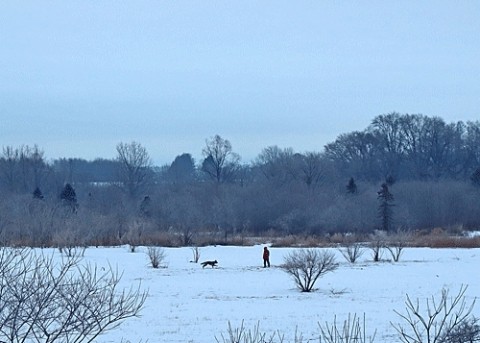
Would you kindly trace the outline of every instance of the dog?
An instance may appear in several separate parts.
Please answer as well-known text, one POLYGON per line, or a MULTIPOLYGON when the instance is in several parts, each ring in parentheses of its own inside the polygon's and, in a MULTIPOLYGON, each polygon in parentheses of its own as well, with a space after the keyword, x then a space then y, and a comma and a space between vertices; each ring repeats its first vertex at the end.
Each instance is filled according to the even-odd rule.
POLYGON ((210 265, 213 269, 216 265, 217 267, 218 261, 216 260, 212 261, 206 261, 201 263, 202 267, 203 268, 204 268, 209 265, 209 267, 210 265))

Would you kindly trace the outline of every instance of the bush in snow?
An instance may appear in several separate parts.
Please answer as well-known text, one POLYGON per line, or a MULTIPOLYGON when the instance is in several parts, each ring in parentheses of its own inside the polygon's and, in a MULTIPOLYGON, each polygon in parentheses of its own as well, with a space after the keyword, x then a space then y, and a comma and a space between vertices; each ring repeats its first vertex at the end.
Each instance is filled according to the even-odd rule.
POLYGON ((458 293, 453 297, 449 297, 447 288, 442 289, 440 299, 427 299, 426 304, 426 309, 422 312, 420 306, 419 300, 413 301, 407 294, 406 307, 406 314, 395 311, 406 323, 406 327, 401 324, 391 324, 399 334, 402 343, 415 343, 419 342, 426 343, 461 343, 478 342, 480 338, 477 321, 471 315, 475 301, 469 304, 466 301, 465 294, 467 287, 462 285, 458 293))
POLYGON ((34 342, 38 343, 71 342, 91 342, 103 333, 118 326, 125 319, 138 316, 148 294, 137 288, 126 290, 119 289, 120 277, 112 268, 102 271, 89 265, 81 264, 81 255, 62 256, 61 262, 55 262, 54 255, 48 256, 34 250, 0 248, 0 342, 34 342))
POLYGON ((338 268, 338 264, 336 263, 334 254, 331 251, 308 248, 310 249, 297 249, 285 256, 284 263, 281 267, 284 271, 292 276, 298 288, 303 292, 311 292, 315 284, 319 277, 338 268))
POLYGON ((147 248, 147 254, 149 258, 151 266, 154 268, 158 268, 164 265, 166 254, 164 249, 159 247, 153 247, 151 246, 147 248))
POLYGON ((200 252, 200 248, 196 246, 191 248, 192 250, 193 258, 192 262, 197 263, 198 263, 198 262, 200 258, 201 253, 200 252))
POLYGON ((398 262, 399 261, 405 247, 407 247, 411 239, 411 235, 409 231, 399 230, 394 234, 389 236, 387 241, 385 247, 390 253, 394 262, 398 262))
POLYGON ((372 257, 374 262, 379 262, 381 259, 382 255, 382 251, 386 244, 386 233, 382 231, 377 231, 372 235, 370 237, 369 247, 372 252, 372 257))
POLYGON ((347 261, 353 264, 363 255, 364 251, 363 247, 360 243, 351 241, 351 242, 347 241, 344 247, 338 249, 342 255, 343 256, 344 256, 347 261))
MULTIPOLYGON (((274 332, 270 334, 264 333, 266 332, 261 332, 259 323, 256 324, 253 329, 249 329, 245 328, 243 319, 241 325, 242 326, 233 328, 229 320, 228 325, 228 333, 226 337, 222 334, 220 339, 215 337, 216 343, 282 343, 286 343, 284 335, 279 331, 274 332)), ((302 334, 298 333, 295 329, 295 334, 292 343, 300 343, 304 342, 302 334)), ((305 341, 309 342, 310 340, 305 341)))
POLYGON ((452 330, 440 338, 439 343, 469 343, 480 342, 480 327, 478 318, 472 317, 463 322, 452 330))
POLYGON ((246 329, 244 325, 243 319, 240 327, 233 328, 229 320, 228 325, 228 334, 226 337, 221 333, 221 339, 215 337, 216 343, 273 343, 275 335, 275 333, 269 336, 265 333, 261 332, 259 328, 259 323, 256 324, 253 329, 246 329))
POLYGON ((375 338, 376 330, 372 336, 367 338, 366 332, 365 315, 362 323, 355 313, 352 317, 349 313, 348 319, 344 321, 343 325, 340 327, 337 323, 335 318, 333 324, 326 323, 323 325, 319 323, 320 330, 322 339, 321 342, 332 343, 373 343, 375 338))

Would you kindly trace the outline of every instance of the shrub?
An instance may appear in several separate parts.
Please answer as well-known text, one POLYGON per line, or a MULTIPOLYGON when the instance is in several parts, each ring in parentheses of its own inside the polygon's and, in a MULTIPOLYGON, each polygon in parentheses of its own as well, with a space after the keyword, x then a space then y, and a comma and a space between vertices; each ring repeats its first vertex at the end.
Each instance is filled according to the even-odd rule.
POLYGON ((200 252, 200 248, 196 246, 197 247, 192 247, 191 250, 192 250, 193 258, 192 262, 197 263, 198 263, 198 262, 200 258, 201 253, 200 252))
MULTIPOLYGON (((466 304, 465 293, 468 288, 462 285, 457 295, 452 298, 448 298, 448 290, 443 289, 439 300, 427 300, 426 312, 422 315, 418 299, 415 304, 407 294, 407 314, 402 314, 395 311, 407 323, 407 329, 401 324, 395 324, 391 323, 400 335, 400 342, 405 343, 473 343, 480 342, 480 327, 478 319, 470 315, 476 301, 466 304)), ((378 331, 374 330, 373 335, 367 336, 365 314, 362 323, 356 314, 349 315, 342 325, 337 323, 336 316, 333 323, 318 324, 320 332, 318 338, 306 339, 306 343, 315 341, 329 343, 373 343, 378 331)), ((281 343, 286 342, 283 334, 278 330, 269 335, 260 331, 258 322, 252 330, 246 329, 242 320, 241 326, 234 329, 228 321, 228 336, 221 335, 221 340, 215 337, 217 343, 281 343)), ((293 343, 300 343, 304 342, 303 336, 296 328, 293 343)))
MULTIPOLYGON (((226 338, 222 333, 220 339, 215 336, 216 343, 282 343, 286 342, 283 334, 278 330, 270 334, 265 333, 260 331, 260 326, 259 322, 255 325, 253 329, 249 329, 245 328, 243 319, 240 327, 233 328, 229 320, 228 325, 228 334, 226 338)), ((302 334, 295 329, 294 337, 292 343, 300 343, 304 342, 302 334)), ((307 342, 311 342, 308 339, 307 342)))
POLYGON ((387 241, 385 247, 390 253, 394 262, 398 262, 399 261, 405 247, 409 245, 411 240, 411 236, 410 232, 402 230, 398 230, 395 234, 389 236, 387 241))
POLYGON ((372 253, 372 258, 374 262, 378 262, 381 260, 383 249, 385 246, 386 235, 385 232, 381 231, 376 231, 375 233, 370 236, 369 248, 371 249, 372 253))
POLYGON ((329 272, 334 271, 338 266, 335 260, 335 257, 333 253, 326 250, 321 250, 310 248, 306 249, 301 249, 295 250, 286 256, 284 260, 284 264, 281 267, 284 271, 292 276, 298 288, 303 292, 311 292, 318 278, 329 272))
POLYGON ((143 307, 148 293, 137 288, 123 291, 119 289, 120 275, 111 269, 101 272, 95 267, 88 265, 82 265, 80 255, 64 256, 59 264, 55 262, 54 255, 46 256, 33 250, 0 248, 0 280, 2 285, 0 289, 0 342, 90 342, 103 333, 120 325, 125 319, 137 316, 143 307))
POLYGON ((480 342, 480 326, 477 318, 472 317, 466 320, 440 338, 439 343, 469 343, 480 342))
POLYGON ((364 251, 360 243, 351 242, 347 242, 344 248, 339 248, 340 253, 344 256, 347 261, 353 264, 357 261, 359 257, 361 257, 364 252, 364 251))
POLYGON ((327 343, 364 343, 368 342, 373 343, 375 338, 376 330, 372 336, 367 338, 366 334, 365 315, 361 324, 360 319, 354 313, 353 318, 349 315, 347 320, 345 320, 341 329, 337 324, 335 317, 333 324, 324 323, 326 324, 324 325, 319 324, 322 340, 327 343))
POLYGON ((233 328, 229 320, 228 325, 228 335, 226 338, 222 333, 220 341, 216 336, 215 339, 217 343, 223 342, 224 343, 273 343, 275 333, 267 337, 267 334, 260 331, 258 322, 254 327, 253 330, 247 330, 244 325, 244 321, 242 320, 241 327, 233 328))
MULTIPOLYGON (((466 331, 466 324, 470 330, 475 328, 476 321, 472 321, 471 313, 475 304, 475 300, 469 305, 466 303, 465 294, 467 287, 462 285, 456 296, 449 298, 447 289, 442 289, 440 299, 435 299, 427 300, 425 313, 421 312, 418 298, 414 303, 407 294, 406 307, 406 314, 395 311, 406 323, 406 328, 400 324, 391 324, 399 334, 401 342, 406 343, 415 343, 419 342, 426 343, 449 343, 456 342, 448 339, 452 337, 460 338, 466 331)), ((459 343, 475 342, 476 341, 462 340, 459 343)), ((478 330, 475 334, 477 341, 479 337, 478 330)))
POLYGON ((162 267, 160 266, 165 266, 164 264, 166 256, 165 250, 163 248, 151 246, 147 248, 147 253, 152 267, 156 269, 162 267))

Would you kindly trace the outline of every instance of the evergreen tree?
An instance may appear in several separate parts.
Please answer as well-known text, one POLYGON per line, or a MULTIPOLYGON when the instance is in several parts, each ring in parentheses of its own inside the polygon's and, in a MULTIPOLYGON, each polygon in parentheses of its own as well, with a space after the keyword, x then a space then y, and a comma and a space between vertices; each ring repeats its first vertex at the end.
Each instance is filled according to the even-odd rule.
POLYGON ((38 188, 40 187, 36 187, 33 193, 33 198, 36 199, 43 199, 44 197, 40 189, 38 188))
POLYGON ((68 183, 64 186, 64 187, 60 195, 60 198, 66 206, 69 206, 72 210, 72 212, 76 212, 78 205, 76 195, 76 193, 73 187, 68 183))
POLYGON ((151 217, 151 199, 149 195, 145 196, 140 205, 140 215, 145 218, 147 218, 151 217))
POLYGON ((478 168, 477 168, 471 176, 470 179, 473 185, 477 187, 480 187, 480 167, 478 168))
POLYGON ((380 190, 377 193, 377 197, 380 202, 379 208, 378 209, 378 213, 382 223, 381 228, 385 231, 390 231, 393 219, 393 210, 392 210, 394 198, 393 194, 390 192, 387 184, 383 183, 380 190))
POLYGON ((170 182, 177 183, 183 183, 192 182, 195 178, 196 169, 195 168, 195 164, 194 160, 190 154, 184 153, 183 155, 177 156, 170 166, 169 166, 167 170, 167 175, 170 182))
POLYGON ((357 186, 355 182, 353 177, 351 177, 346 187, 347 193, 350 194, 356 194, 357 192, 357 186))

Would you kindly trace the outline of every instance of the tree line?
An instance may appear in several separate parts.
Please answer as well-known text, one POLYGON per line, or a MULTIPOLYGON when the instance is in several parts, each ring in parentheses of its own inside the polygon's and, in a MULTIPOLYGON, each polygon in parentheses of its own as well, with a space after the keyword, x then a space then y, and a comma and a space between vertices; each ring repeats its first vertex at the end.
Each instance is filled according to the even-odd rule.
POLYGON ((369 233, 376 229, 391 230, 428 230, 438 227, 449 229, 474 229, 480 222, 480 122, 445 123, 441 118, 394 113, 376 116, 365 130, 340 135, 320 151, 295 152, 293 148, 265 147, 252 162, 245 164, 228 139, 216 135, 205 140, 200 161, 195 161, 190 153, 179 154, 169 165, 154 166, 145 146, 137 142, 120 143, 116 146, 117 158, 89 160, 64 158, 48 162, 43 151, 37 146, 3 147, 0 157, 0 239, 5 244, 28 242, 34 245, 49 245, 69 242, 105 244, 151 240, 172 239, 183 245, 199 243, 201 236, 216 241, 249 234, 285 234, 327 235, 339 232, 369 233))
POLYGON ((404 115, 394 112, 389 114, 376 116, 366 130, 340 135, 334 142, 325 145, 325 154, 337 164, 337 168, 344 171, 344 175, 355 175, 359 178, 372 181, 389 177, 404 180, 436 180, 444 178, 456 180, 466 180, 477 171, 480 165, 480 127, 478 121, 465 123, 461 121, 448 124, 438 117, 429 117, 422 115, 404 115))

